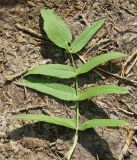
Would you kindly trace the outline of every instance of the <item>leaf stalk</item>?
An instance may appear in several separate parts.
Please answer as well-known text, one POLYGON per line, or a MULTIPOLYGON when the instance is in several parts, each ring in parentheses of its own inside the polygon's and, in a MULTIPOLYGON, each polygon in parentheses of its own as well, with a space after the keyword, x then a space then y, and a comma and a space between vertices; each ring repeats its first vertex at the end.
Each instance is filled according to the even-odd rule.
MULTIPOLYGON (((79 123, 80 114, 79 113, 79 101, 75 101, 76 111, 76 130, 74 138, 73 145, 69 151, 67 156, 67 160, 70 160, 74 152, 78 141, 78 137, 79 123)), ((75 73, 76 70, 76 65, 74 61, 74 59, 71 53, 70 54, 71 62, 75 73)), ((79 89, 78 84, 78 80, 76 75, 75 80, 75 85, 76 95, 78 95, 78 91, 79 89)))

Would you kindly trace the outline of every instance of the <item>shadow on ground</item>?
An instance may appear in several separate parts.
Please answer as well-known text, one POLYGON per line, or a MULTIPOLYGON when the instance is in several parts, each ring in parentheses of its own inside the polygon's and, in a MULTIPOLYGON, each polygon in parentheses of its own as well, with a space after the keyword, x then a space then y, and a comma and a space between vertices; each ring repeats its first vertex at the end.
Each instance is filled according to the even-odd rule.
POLYGON ((0 0, 0 6, 3 7, 11 7, 21 3, 22 4, 28 3, 27 2, 27 0, 0 0))
MULTIPOLYGON (((25 125, 20 128, 16 129, 8 135, 8 139, 13 140, 20 140, 24 137, 28 137, 39 138, 51 142, 49 143, 55 142, 58 140, 56 139, 61 139, 66 142, 67 141, 72 139, 74 135, 75 132, 72 130, 64 127, 52 125, 42 122, 36 122, 38 123, 29 124, 25 125)), ((83 132, 79 132, 79 144, 93 156, 96 157, 98 154, 99 159, 102 160, 115 160, 110 150, 108 143, 98 135, 98 133, 93 129, 89 129, 83 132)), ((107 114, 100 108, 97 107, 95 103, 91 102, 86 102, 86 101, 81 104, 83 106, 85 106, 85 109, 82 109, 81 112, 81 117, 83 117, 87 119, 102 118, 109 118, 107 114)))

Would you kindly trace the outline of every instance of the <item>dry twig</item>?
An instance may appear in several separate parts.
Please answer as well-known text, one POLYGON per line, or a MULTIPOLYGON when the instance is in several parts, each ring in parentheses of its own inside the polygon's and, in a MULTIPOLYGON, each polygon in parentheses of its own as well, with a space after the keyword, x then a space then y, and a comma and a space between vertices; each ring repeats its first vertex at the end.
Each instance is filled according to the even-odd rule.
POLYGON ((137 117, 137 113, 129 106, 130 105, 125 102, 126 101, 120 100, 120 102, 122 102, 125 106, 126 104, 127 109, 131 112, 132 112, 135 117, 137 117))
POLYGON ((124 156, 124 154, 125 156, 127 152, 133 138, 133 136, 135 132, 136 131, 132 130, 129 132, 129 134, 127 138, 124 146, 119 156, 118 160, 123 160, 124 156))
POLYGON ((41 104, 39 105, 30 105, 26 106, 26 105, 19 109, 15 111, 10 112, 13 114, 16 114, 24 112, 28 112, 29 110, 33 110, 40 109, 44 114, 52 116, 53 114, 50 113, 48 109, 44 108, 49 106, 45 105, 44 103, 43 105, 41 104))
POLYGON ((107 74, 118 79, 120 79, 130 83, 131 84, 135 86, 137 86, 137 81, 131 80, 127 79, 129 78, 122 77, 117 74, 114 74, 110 72, 100 68, 96 69, 107 74))
MULTIPOLYGON (((122 74, 120 75, 124 76, 124 74, 125 70, 128 65, 133 59, 137 54, 137 51, 135 52, 131 55, 129 57, 123 65, 122 68, 122 74)), ((132 68, 131 67, 131 69, 132 69, 132 68)))
POLYGON ((133 58, 135 58, 133 57, 137 55, 137 51, 135 52, 130 56, 129 57, 124 64, 123 67, 124 68, 127 66, 130 61, 132 61, 133 58))
POLYGON ((132 14, 130 15, 135 16, 135 14, 136 13, 132 12, 132 10, 127 8, 126 6, 126 8, 122 5, 121 4, 120 9, 122 9, 129 14, 132 14))
POLYGON ((32 35, 40 39, 45 40, 46 40, 46 36, 45 38, 44 36, 29 28, 21 25, 20 24, 16 24, 14 25, 18 28, 16 29, 22 30, 22 31, 32 35))
POLYGON ((135 114, 133 113, 119 107, 117 109, 123 112, 128 115, 133 116, 135 114))
POLYGON ((128 75, 129 73, 135 65, 137 61, 137 56, 134 60, 125 73, 125 75, 128 75))
POLYGON ((129 94, 130 96, 136 100, 137 100, 137 97, 133 95, 130 93, 129 94))
POLYGON ((12 76, 8 77, 6 77, 6 81, 8 82, 12 81, 21 76, 27 72, 27 68, 26 70, 20 72, 12 76))

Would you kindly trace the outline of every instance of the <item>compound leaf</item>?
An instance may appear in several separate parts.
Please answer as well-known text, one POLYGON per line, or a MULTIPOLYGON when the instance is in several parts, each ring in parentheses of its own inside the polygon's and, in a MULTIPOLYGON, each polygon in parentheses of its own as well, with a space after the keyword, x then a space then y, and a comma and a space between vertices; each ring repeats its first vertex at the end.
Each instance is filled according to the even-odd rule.
POLYGON ((128 122, 127 122, 123 120, 108 119, 94 119, 92 120, 88 120, 82 124, 80 125, 79 130, 83 131, 90 128, 97 127, 104 127, 108 126, 109 127, 124 126, 128 125, 128 122))
POLYGON ((41 79, 38 79, 33 77, 29 77, 27 78, 26 78, 20 81, 18 84, 38 91, 52 96, 58 98, 62 100, 71 101, 75 101, 77 98, 75 89, 73 88, 62 84, 54 83, 53 82, 41 79))
POLYGON ((104 24, 105 20, 104 18, 101 19, 95 22, 90 26, 85 29, 84 31, 79 34, 72 43, 71 48, 71 53, 76 53, 80 51, 89 41, 89 40, 93 38, 93 37, 98 31, 102 26, 104 24))
POLYGON ((78 68, 76 69, 76 73, 77 75, 88 72, 89 71, 95 67, 103 63, 113 59, 119 58, 124 56, 126 55, 119 52, 111 52, 109 53, 97 56, 92 58, 88 61, 86 61, 88 62, 82 65, 78 68))
POLYGON ((40 114, 17 114, 19 115, 15 115, 14 118, 21 120, 25 120, 29 121, 27 120, 37 121, 41 121, 49 123, 58 125, 68 127, 66 128, 70 128, 75 129, 76 127, 76 121, 75 119, 71 119, 63 118, 52 116, 40 114))
POLYGON ((86 89, 82 92, 78 94, 78 99, 76 100, 84 100, 88 99, 92 97, 98 96, 106 94, 113 94, 111 93, 119 94, 123 94, 128 93, 128 90, 126 88, 113 85, 100 85, 102 86, 97 86, 88 88, 86 89))
POLYGON ((25 75, 26 76, 34 74, 44 75, 48 76, 52 76, 60 78, 68 78, 75 77, 75 73, 73 67, 67 65, 57 64, 43 64, 45 65, 41 65, 34 67, 30 69, 29 70, 25 75))
POLYGON ((72 39, 72 36, 70 31, 69 28, 60 17, 55 14, 53 10, 49 9, 45 10, 46 9, 42 9, 41 12, 41 16, 43 17, 44 21, 44 29, 47 34, 48 38, 52 41, 58 46, 62 48, 66 48, 64 49, 69 50, 69 46, 68 43, 70 43, 72 39))

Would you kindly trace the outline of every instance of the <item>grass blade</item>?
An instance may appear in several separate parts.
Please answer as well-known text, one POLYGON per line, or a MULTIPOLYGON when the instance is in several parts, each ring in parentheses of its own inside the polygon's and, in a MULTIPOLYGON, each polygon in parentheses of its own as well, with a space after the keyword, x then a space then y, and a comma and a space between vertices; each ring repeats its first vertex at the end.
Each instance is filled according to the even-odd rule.
POLYGON ((109 53, 97 56, 93 58, 92 58, 86 63, 82 65, 78 68, 76 70, 76 74, 79 75, 83 73, 85 73, 89 71, 95 67, 110 60, 118 58, 125 56, 126 55, 119 52, 111 52, 109 53))
POLYGON ((129 123, 123 120, 108 119, 94 119, 92 120, 88 120, 82 124, 80 125, 79 130, 83 131, 90 128, 97 127, 110 127, 123 126, 127 126, 128 124, 129 123))
POLYGON ((43 64, 45 65, 40 65, 32 68, 28 70, 28 72, 24 75, 26 76, 36 74, 48 76, 52 76, 60 78, 68 78, 75 77, 75 73, 73 67, 67 65, 57 64, 43 64))
POLYGON ((80 51, 93 37, 98 31, 102 26, 104 23, 105 19, 103 18, 95 22, 90 26, 86 28, 83 32, 81 32, 79 36, 78 35, 72 43, 71 49, 71 53, 76 53, 80 51))
POLYGON ((98 96, 106 94, 114 94, 112 93, 119 94, 124 94, 128 93, 128 90, 126 88, 113 85, 100 85, 102 86, 97 86, 88 88, 83 91, 84 92, 79 93, 78 98, 78 100, 84 100, 88 99, 92 97, 98 96))
POLYGON ((64 85, 56 83, 51 82, 46 80, 34 78, 35 77, 29 77, 20 81, 19 82, 18 84, 24 86, 38 91, 52 96, 58 98, 62 100, 71 101, 75 101, 76 99, 77 98, 75 89, 71 87, 64 85))
POLYGON ((17 114, 19 115, 15 115, 14 118, 20 120, 25 120, 30 121, 28 120, 35 121, 41 121, 49 123, 58 125, 73 129, 77 128, 76 127, 76 120, 74 119, 61 118, 59 117, 51 116, 40 114, 17 114))
POLYGON ((48 38, 52 41, 58 46, 62 48, 65 48, 67 51, 69 48, 68 43, 70 43, 72 39, 72 36, 70 31, 69 28, 60 17, 55 14, 53 10, 49 9, 45 10, 46 9, 42 9, 41 12, 41 16, 43 17, 44 21, 44 29, 47 34, 48 38))

